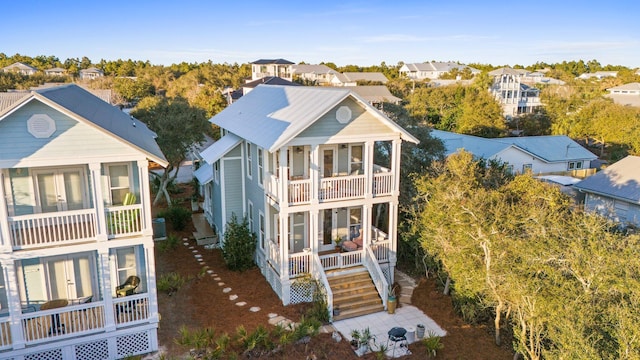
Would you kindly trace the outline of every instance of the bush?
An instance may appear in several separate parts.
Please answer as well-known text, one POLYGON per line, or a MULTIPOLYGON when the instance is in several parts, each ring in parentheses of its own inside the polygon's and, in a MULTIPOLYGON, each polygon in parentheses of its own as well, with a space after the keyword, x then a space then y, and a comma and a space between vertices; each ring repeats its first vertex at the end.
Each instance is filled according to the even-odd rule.
POLYGON ((181 288, 187 280, 186 278, 175 272, 171 272, 166 274, 160 275, 157 281, 157 290, 171 295, 181 288))
POLYGON ((255 265, 254 260, 254 256, 256 244, 256 235, 250 231, 246 217, 239 223, 235 214, 232 214, 231 218, 227 224, 224 236, 224 242, 222 248, 222 253, 226 264, 229 269, 235 271, 243 271, 251 268, 255 265))
POLYGON ((176 249, 179 243, 179 239, 176 235, 172 234, 170 234, 167 238, 166 240, 160 241, 157 243, 157 247, 160 252, 165 252, 169 250, 173 250, 176 249))
POLYGON ((180 206, 172 205, 172 206, 158 214, 157 217, 161 217, 167 219, 171 223, 174 230, 179 231, 184 230, 186 226, 189 219, 191 218, 192 214, 190 210, 186 208, 180 206))

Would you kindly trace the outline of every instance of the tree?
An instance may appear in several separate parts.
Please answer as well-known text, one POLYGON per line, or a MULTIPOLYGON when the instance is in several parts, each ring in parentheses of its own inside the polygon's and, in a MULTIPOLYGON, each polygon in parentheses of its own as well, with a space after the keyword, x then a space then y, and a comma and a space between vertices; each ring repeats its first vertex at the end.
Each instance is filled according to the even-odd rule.
POLYGON ((131 115, 143 122, 158 135, 157 143, 167 159, 169 165, 161 175, 156 175, 160 180, 160 188, 154 201, 155 205, 164 193, 168 205, 171 203, 167 189, 167 185, 175 180, 178 174, 180 164, 184 161, 192 146, 204 142, 204 134, 211 134, 211 127, 203 110, 189 105, 184 99, 178 98, 170 99, 162 97, 147 97, 141 101, 131 115))
POLYGON ((147 80, 143 79, 138 79, 126 78, 118 77, 113 80, 113 90, 121 96, 125 101, 130 102, 135 101, 154 94, 154 90, 152 85, 147 80))

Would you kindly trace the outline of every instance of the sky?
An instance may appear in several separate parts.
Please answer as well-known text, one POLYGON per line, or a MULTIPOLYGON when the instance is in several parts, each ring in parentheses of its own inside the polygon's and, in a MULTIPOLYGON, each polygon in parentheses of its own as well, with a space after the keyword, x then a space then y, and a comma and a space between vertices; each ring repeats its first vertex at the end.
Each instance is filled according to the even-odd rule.
POLYGON ((640 0, 611 0, 607 2, 589 0, 483 1, 430 0, 296 1, 139 0, 89 1, 22 0, 4 2, 0 9, 1 53, 11 56, 17 53, 28 56, 53 55, 60 59, 88 57, 94 64, 102 60, 140 60, 162 65, 185 62, 246 63, 261 59, 283 58, 298 63, 332 62, 339 66, 352 64, 362 66, 432 61, 452 61, 498 65, 530 65, 540 62, 552 63, 576 60, 597 60, 603 65, 622 65, 632 68, 640 67, 640 0))

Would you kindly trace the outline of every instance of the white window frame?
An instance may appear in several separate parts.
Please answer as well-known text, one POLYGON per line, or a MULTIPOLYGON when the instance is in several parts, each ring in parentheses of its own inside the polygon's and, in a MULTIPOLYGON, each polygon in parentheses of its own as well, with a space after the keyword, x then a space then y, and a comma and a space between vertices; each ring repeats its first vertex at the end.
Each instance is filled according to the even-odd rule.
POLYGON ((219 180, 220 176, 219 175, 219 170, 220 162, 219 160, 214 162, 213 167, 214 176, 214 180, 216 184, 219 184, 219 180))
POLYGON ((264 176, 264 152, 262 148, 261 147, 257 147, 257 168, 258 186, 262 188, 263 188, 264 176))
POLYGON ((348 170, 350 175, 353 174, 353 166, 355 165, 359 165, 361 169, 357 172, 364 174, 364 164, 363 159, 365 150, 364 149, 364 144, 351 144, 349 147, 349 168, 348 170), (361 157, 359 161, 353 161, 354 159, 353 154, 353 150, 356 146, 361 148, 361 157))
POLYGON ((522 169, 522 173, 525 174, 527 173, 527 170, 532 171, 533 171, 532 168, 532 164, 530 163, 526 164, 523 164, 522 169))
POLYGON ((247 173, 247 177, 252 180, 252 159, 251 144, 250 142, 246 142, 246 161, 247 173))
POLYGON ((250 232, 254 233, 254 223, 253 219, 254 207, 252 201, 248 200, 247 207, 247 216, 249 228, 250 232))
POLYGON ((583 162, 581 161, 569 161, 568 164, 568 170, 579 170, 583 168, 583 162))
POLYGON ((128 179, 128 185, 126 188, 130 191, 128 192, 133 192, 132 186, 133 184, 133 180, 132 167, 130 163, 127 162, 123 163, 111 163, 105 164, 105 172, 107 176, 108 197, 109 201, 109 205, 113 205, 113 191, 116 190, 125 189, 125 187, 111 187, 111 167, 116 166, 123 166, 123 165, 127 167, 128 179))
POLYGON ((265 249, 266 242, 265 235, 266 224, 265 221, 265 217, 264 213, 260 210, 259 211, 259 235, 258 235, 260 243, 260 247, 261 249, 265 249))

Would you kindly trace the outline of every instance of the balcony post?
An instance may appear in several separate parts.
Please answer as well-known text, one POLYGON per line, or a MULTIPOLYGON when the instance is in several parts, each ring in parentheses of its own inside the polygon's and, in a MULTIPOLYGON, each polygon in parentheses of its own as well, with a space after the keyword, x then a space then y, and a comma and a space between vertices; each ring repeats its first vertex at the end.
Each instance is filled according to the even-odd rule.
POLYGON ((11 334, 12 345, 13 349, 20 349, 25 348, 25 342, 21 317, 22 312, 20 294, 17 283, 16 268, 13 260, 4 259, 1 261, 2 269, 2 274, 5 286, 9 311, 10 323, 9 323, 11 334))
POLYGON ((152 241, 146 241, 144 244, 144 250, 146 259, 147 285, 147 292, 149 296, 149 321, 152 323, 159 323, 158 306, 156 284, 155 258, 154 255, 154 245, 152 241))
POLYGON ((364 145, 364 153, 363 160, 365 176, 365 198, 369 198, 373 197, 373 191, 374 177, 373 173, 374 161, 374 141, 366 141, 364 145))
POLYGON ((9 230, 8 214, 6 197, 5 188, 5 179, 4 174, 0 173, 0 241, 0 252, 5 253, 10 253, 12 250, 11 232, 9 230))
POLYGON ((146 236, 153 236, 151 209, 151 204, 149 184, 149 172, 148 168, 149 164, 148 160, 137 160, 139 179, 140 201, 142 209, 141 221, 142 223, 142 233, 146 236))
POLYGON ((319 203, 319 194, 320 188, 319 184, 320 180, 320 152, 318 143, 311 146, 311 153, 310 176, 311 181, 310 188, 310 193, 311 195, 310 200, 312 205, 315 205, 319 203))
POLYGON ((106 222, 107 216, 104 203, 104 198, 101 173, 101 163, 90 163, 89 165, 91 182, 93 187, 93 201, 96 212, 96 241, 107 241, 108 237, 107 224, 106 222))
POLYGON ((280 149, 279 157, 280 167, 279 165, 280 183, 280 192, 281 196, 280 201, 280 205, 281 209, 288 207, 289 199, 289 190, 288 192, 289 185, 288 156, 288 152, 286 148, 282 148, 284 149, 280 149))
POLYGON ((362 207, 362 230, 363 250, 367 250, 370 246, 372 241, 372 218, 373 204, 367 201, 362 207))
POLYGON ((110 279, 112 279, 111 272, 111 267, 108 249, 98 249, 98 258, 101 276, 103 283, 103 287, 102 291, 103 295, 105 319, 105 332, 116 331, 116 321, 114 311, 113 299, 114 289, 110 279))
POLYGON ((391 169, 393 176, 393 181, 394 183, 392 191, 392 195, 397 198, 399 194, 399 184, 401 175, 400 172, 401 150, 401 139, 394 139, 392 142, 392 148, 393 146, 392 154, 391 169))

